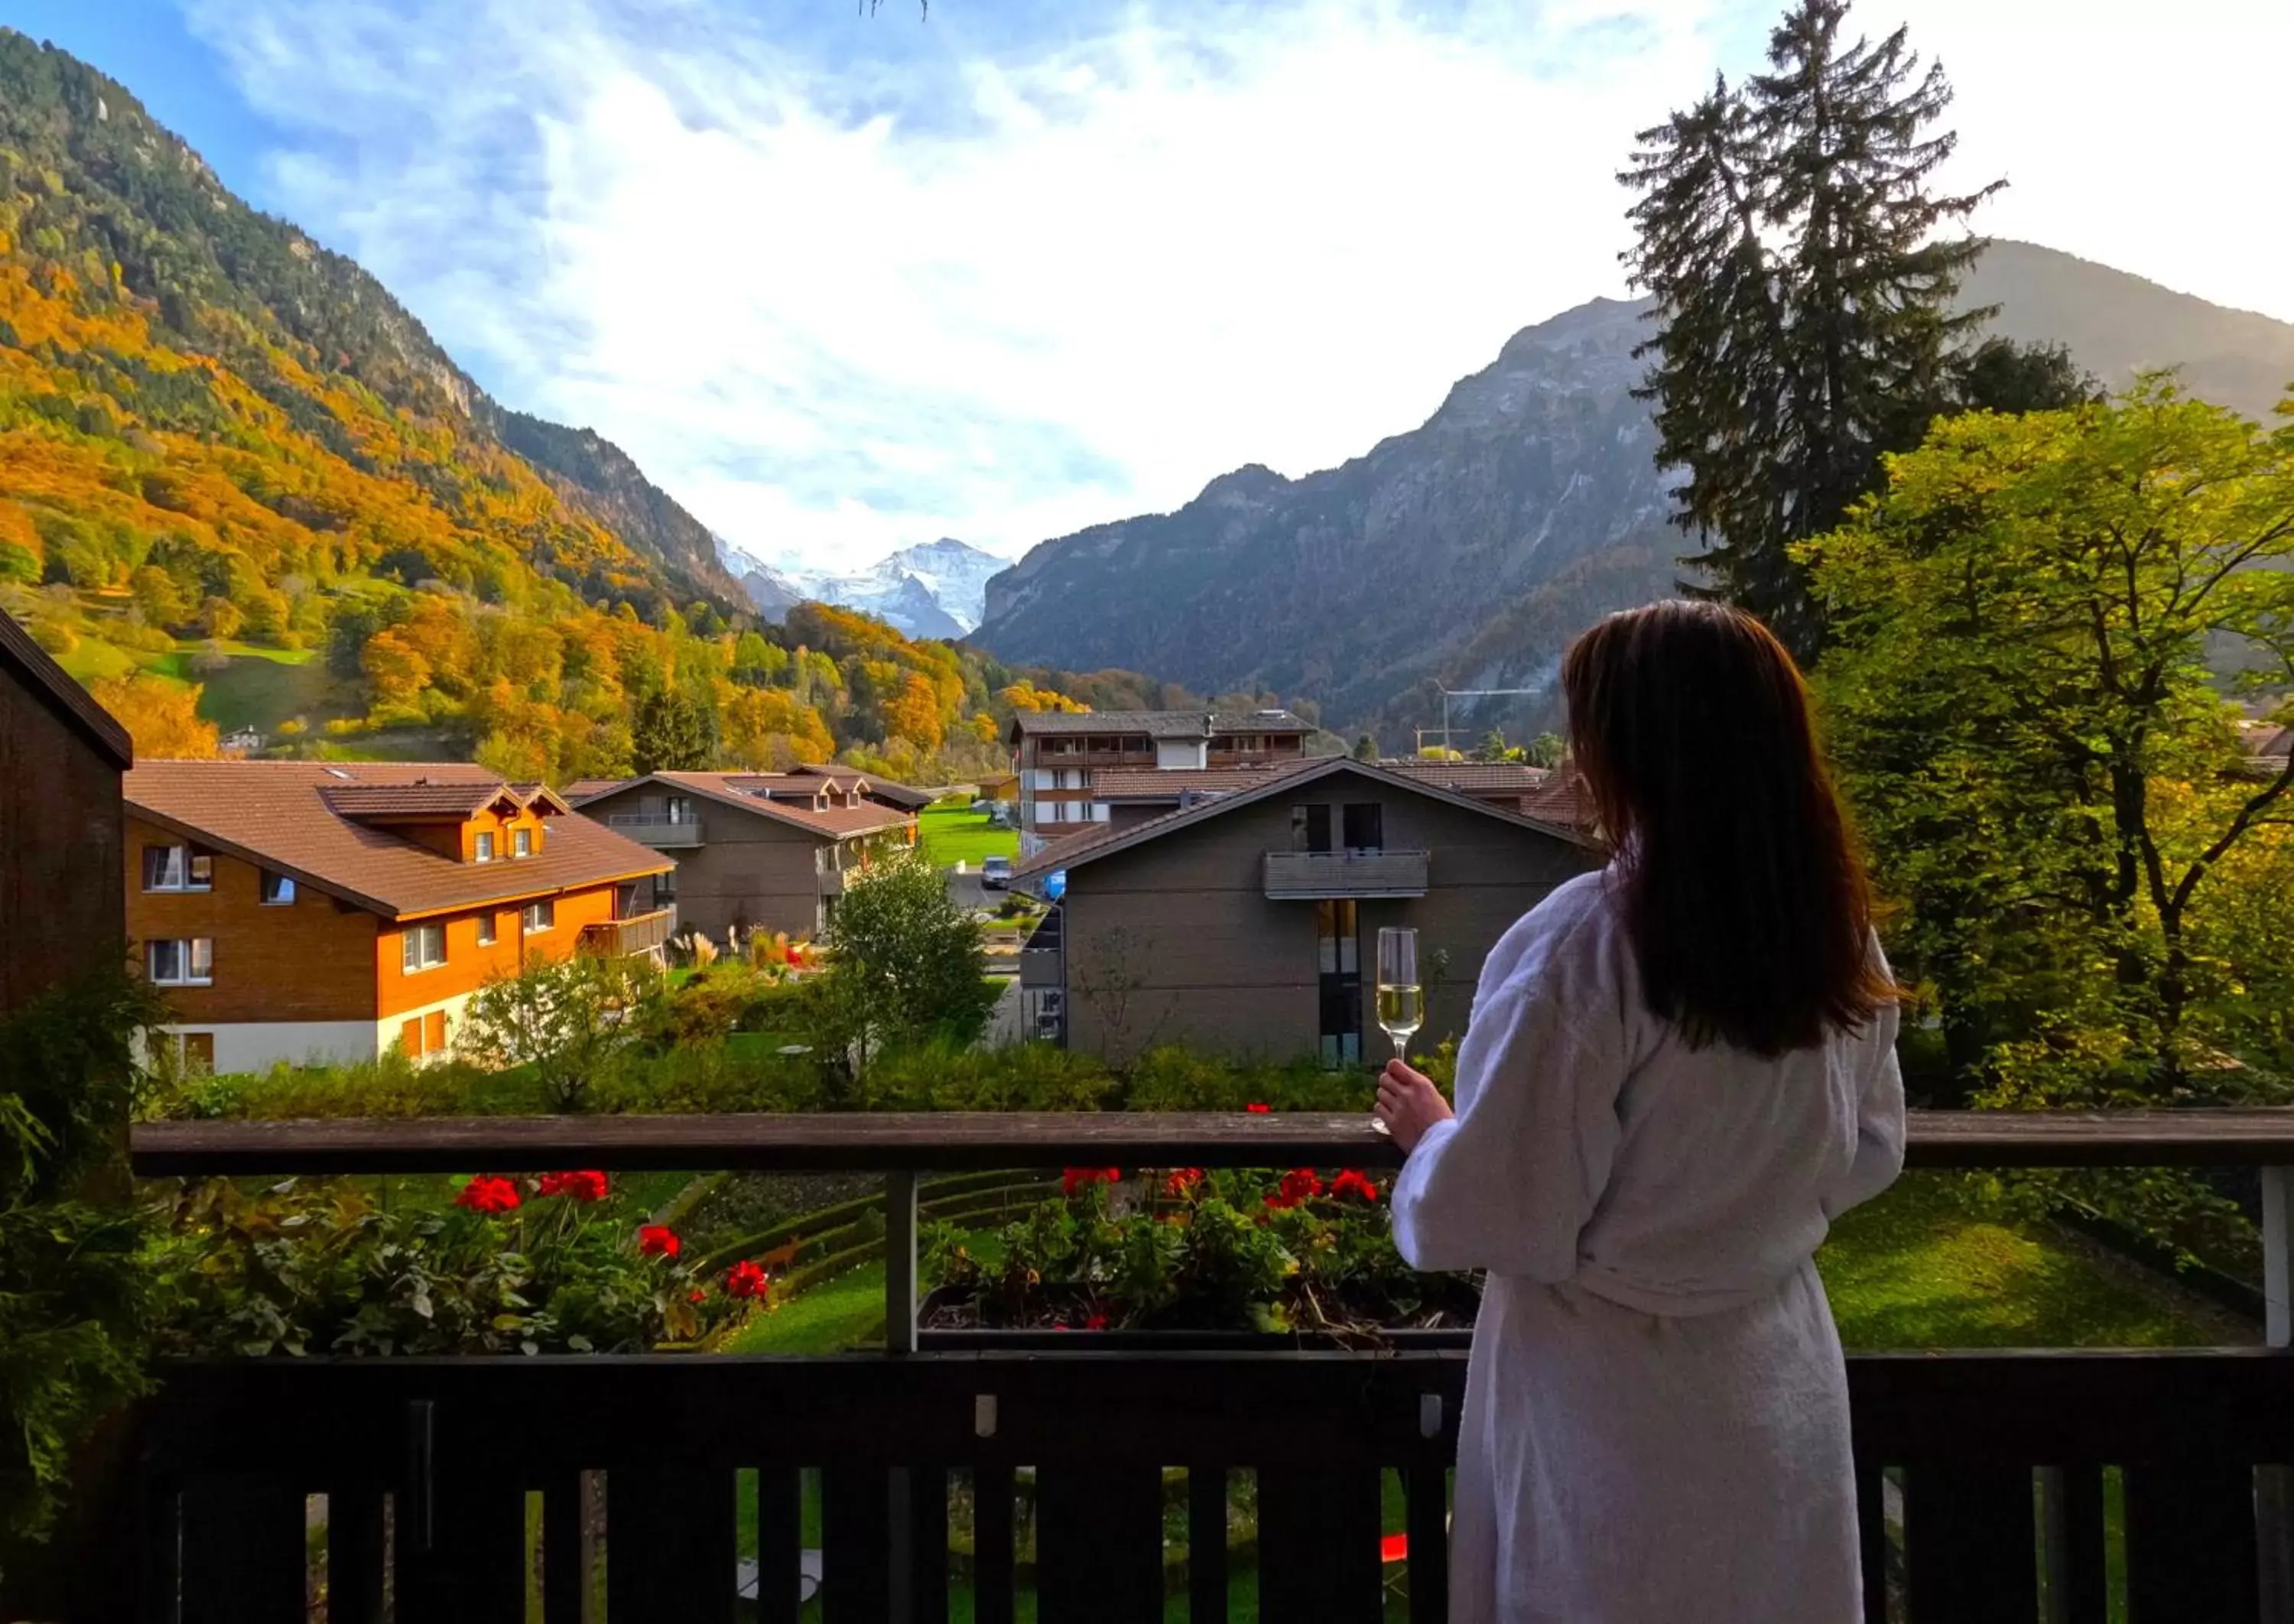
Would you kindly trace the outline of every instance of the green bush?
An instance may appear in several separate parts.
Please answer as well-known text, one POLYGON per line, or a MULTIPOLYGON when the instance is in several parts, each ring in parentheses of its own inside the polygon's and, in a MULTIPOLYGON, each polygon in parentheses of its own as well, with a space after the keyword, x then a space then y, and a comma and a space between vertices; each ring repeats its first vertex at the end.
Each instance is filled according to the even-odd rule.
POLYGON ((20 1542, 46 1535, 61 1502, 71 1448, 102 1416, 143 1387, 146 1279, 135 1256, 143 1233, 141 1220, 124 1198, 123 1133, 140 1081, 134 1046, 162 1013, 152 990, 119 970, 104 970, 50 991, 0 1019, 0 1567, 20 1542))
POLYGON ((859 1082, 852 1102, 860 1108, 874 1110, 1096 1110, 1113 1106, 1119 1089, 1116 1080, 1097 1058, 1042 1043, 984 1051, 942 1039, 904 1048, 879 1058, 859 1082))
POLYGON ((459 1059, 417 1063, 395 1048, 377 1059, 301 1068, 281 1061, 264 1072, 186 1076, 168 1080, 156 1093, 150 1107, 156 1116, 186 1118, 286 1119, 346 1117, 394 1118, 533 1114, 550 1108, 541 1086, 528 1071, 491 1071, 459 1059))
POLYGON ((590 1202, 571 1194, 539 1195, 539 1180, 475 1181, 516 1190, 516 1210, 493 1212, 403 1201, 386 1205, 358 1181, 290 1181, 251 1192, 227 1180, 187 1181, 171 1205, 167 1234, 148 1259, 159 1298, 161 1344, 174 1352, 207 1355, 403 1354, 642 1351, 664 1341, 690 1341, 733 1308, 713 1293, 692 1302, 697 1284, 684 1261, 640 1251, 642 1216, 617 1195, 590 1202))

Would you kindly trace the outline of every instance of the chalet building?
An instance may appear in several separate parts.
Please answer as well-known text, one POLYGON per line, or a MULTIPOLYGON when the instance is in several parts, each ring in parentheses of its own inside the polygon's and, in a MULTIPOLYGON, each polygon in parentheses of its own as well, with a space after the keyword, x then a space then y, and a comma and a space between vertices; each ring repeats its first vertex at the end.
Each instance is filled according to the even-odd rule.
POLYGON ((1112 823, 1112 804, 1096 791, 1102 774, 1244 769, 1300 759, 1311 726, 1284 710, 1247 711, 1018 712, 1006 735, 1014 752, 1022 849, 1032 854, 1045 839, 1065 833, 1064 824, 1112 823))
POLYGON ((1599 862, 1582 832, 1532 821, 1516 811, 1384 767, 1335 757, 1258 775, 1249 786, 1210 794, 1184 808, 1053 843, 1019 866, 1021 882, 1037 887, 1054 871, 1065 875, 1062 897, 1022 950, 1022 1005, 1032 1031, 1119 1063, 1161 1043, 1281 1061, 1306 1052, 1337 1066, 1383 1052, 1364 982, 1374 981, 1376 933, 1382 925, 1416 926, 1428 1005, 1423 1046, 1464 1031, 1477 967, 1502 931, 1560 882, 1599 862))
POLYGON ((690 927, 720 941, 728 930, 763 929, 808 939, 824 933, 850 877, 864 870, 875 849, 886 843, 912 844, 917 829, 913 809, 885 803, 886 784, 861 775, 817 769, 788 774, 665 771, 607 785, 575 784, 573 804, 582 816, 662 854, 674 867, 656 882, 659 903, 676 905, 680 928, 690 927))
POLYGON ((120 779, 133 760, 127 733, 4 612, 0 612, 0 1003, 3 1013, 77 976, 119 961, 126 928, 121 857, 124 822, 120 779))
MULTIPOLYGON (((1574 773, 1519 764, 1403 759, 1379 762, 1386 770, 1545 824, 1574 829, 1590 829, 1592 816, 1574 773)), ((1094 775, 1093 794, 1108 807, 1107 825, 1119 830, 1224 796, 1263 786, 1274 775, 1317 765, 1315 758, 1299 758, 1256 767, 1195 770, 1106 769, 1094 775)))
POLYGON ((126 780, 127 927, 136 961, 149 979, 166 989, 178 1019, 168 1029, 187 1062, 224 1071, 260 1069, 280 1061, 373 1059, 395 1044, 418 1059, 447 1052, 455 1041, 465 1003, 492 975, 515 972, 532 957, 564 958, 577 951, 658 954, 675 922, 655 899, 655 880, 673 865, 657 852, 576 816, 545 785, 509 784, 476 764, 170 760, 140 764, 126 780))

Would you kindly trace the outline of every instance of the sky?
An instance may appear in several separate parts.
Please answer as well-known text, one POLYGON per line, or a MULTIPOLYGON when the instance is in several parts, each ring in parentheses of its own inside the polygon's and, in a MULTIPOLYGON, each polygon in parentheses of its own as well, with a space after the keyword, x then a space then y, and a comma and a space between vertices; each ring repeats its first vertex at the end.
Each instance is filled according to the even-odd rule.
MULTIPOLYGON (((1455 380, 1488 364, 1512 331, 1595 296, 1623 296, 1621 167, 1637 130, 1759 62, 1776 0, 0 0, 0 20, 74 51, 126 84, 244 197, 362 263, 501 401, 606 434, 708 525, 757 556, 842 570, 946 534, 1006 554, 1091 524, 1180 506, 1218 474, 1250 461, 1297 476, 1422 423, 1455 380)), ((1955 83, 1958 183, 2009 179, 1976 226, 2073 252, 2207 298, 2294 321, 2294 215, 2273 204, 2294 4, 2282 0, 1859 0, 1851 20, 1875 34, 1902 23, 1955 83)))

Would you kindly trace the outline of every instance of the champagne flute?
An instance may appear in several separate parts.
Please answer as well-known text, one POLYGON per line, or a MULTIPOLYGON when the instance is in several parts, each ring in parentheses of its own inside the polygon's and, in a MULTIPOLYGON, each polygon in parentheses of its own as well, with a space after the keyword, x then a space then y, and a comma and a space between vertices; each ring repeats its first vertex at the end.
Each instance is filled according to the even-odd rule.
POLYGON ((1421 988, 1416 958, 1417 930, 1406 927, 1383 927, 1379 930, 1376 992, 1378 1021, 1393 1043, 1395 1060, 1406 1060, 1407 1043, 1422 1024, 1421 988))

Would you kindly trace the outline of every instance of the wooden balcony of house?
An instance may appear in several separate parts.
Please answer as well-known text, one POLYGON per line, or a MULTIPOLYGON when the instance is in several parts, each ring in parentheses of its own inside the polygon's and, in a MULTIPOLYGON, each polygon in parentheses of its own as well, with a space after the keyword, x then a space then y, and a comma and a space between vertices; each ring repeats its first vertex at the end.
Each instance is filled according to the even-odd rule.
POLYGON ((623 957, 661 953, 676 930, 674 908, 663 908, 623 918, 584 925, 579 943, 582 951, 608 957, 623 957))
MULTIPOLYGON (((1354 1348, 1162 1351, 1154 1333, 1081 1334, 1001 1351, 989 1335, 918 1333, 916 1181, 926 1172, 1086 1166, 1392 1165, 1394 1149, 1356 1117, 1297 1115, 977 1114, 146 1124, 133 1130, 132 1163, 142 1176, 611 1170, 880 1171, 886 1176, 887 1348, 834 1357, 653 1356, 257 1360, 174 1365, 131 1421, 131 1482, 111 1500, 118 1559, 89 1575, 86 1619, 302 1620, 319 1494, 329 1620, 600 1621, 590 1585, 603 1565, 603 1624, 799 1620, 801 1573, 818 1579, 821 1624, 946 1624, 955 1596, 981 1624, 1010 1624, 1029 1603, 1041 1624, 1208 1624, 1232 1616, 1229 1489, 1250 1473, 1256 1496, 1255 1616, 1269 1624, 1436 1624, 1447 1612, 1447 1504, 1467 1354, 1451 1335, 1354 1348), (1386 1526, 1387 1474, 1398 1474, 1406 1531, 1386 1526)), ((2210 1350, 1861 1352, 1848 1360, 1869 1624, 2263 1623, 2289 1616, 2288 1463, 2294 1462, 2294 1366, 2286 1303, 2294 1112, 2190 1112, 2095 1116, 1914 1114, 1908 1160, 1942 1167, 2200 1165, 2263 1169, 2270 1347, 2210 1350)))
POLYGON ((1309 900, 1423 897, 1428 889, 1430 856, 1424 850, 1310 852, 1271 851, 1265 854, 1265 896, 1271 900, 1309 900))
POLYGON ((607 815, 607 827, 641 844, 659 849, 689 849, 704 845, 703 822, 693 815, 675 817, 662 813, 619 813, 607 815))

